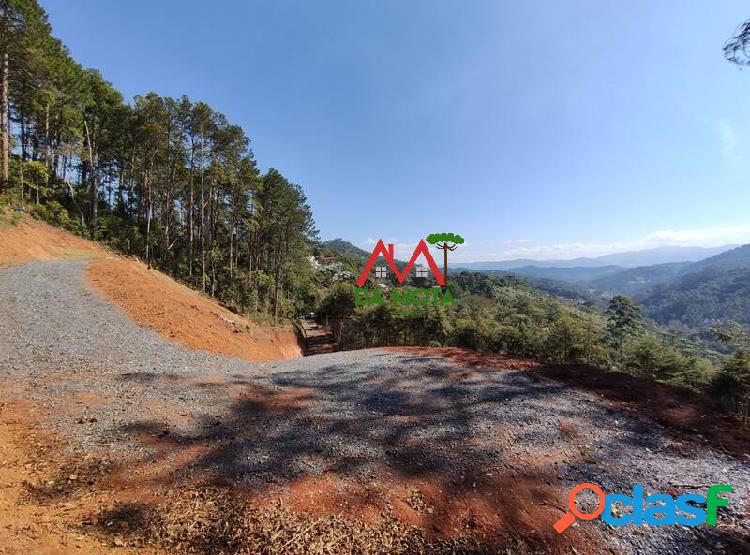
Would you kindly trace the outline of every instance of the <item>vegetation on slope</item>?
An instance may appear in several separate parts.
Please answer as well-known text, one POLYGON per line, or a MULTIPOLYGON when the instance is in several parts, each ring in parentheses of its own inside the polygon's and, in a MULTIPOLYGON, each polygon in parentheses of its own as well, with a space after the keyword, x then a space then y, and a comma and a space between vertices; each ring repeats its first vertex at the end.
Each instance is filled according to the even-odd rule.
POLYGON ((674 323, 693 328, 705 328, 718 322, 733 319, 746 326, 750 326, 750 268, 738 268, 726 270, 716 267, 710 267, 698 272, 685 275, 665 286, 657 287, 650 293, 639 299, 645 313, 659 323, 666 324, 674 323))
POLYGON ((120 93, 95 70, 81 68, 53 36, 44 11, 33 0, 10 0, 0 6, 0 55, 8 53, 9 85, 0 91, 0 98, 8 100, 13 133, 10 143, 2 125, 0 140, 12 156, 0 169, 0 189, 18 206, 31 202, 35 215, 89 238, 100 240, 125 253, 138 255, 147 262, 241 310, 275 318, 296 313, 308 296, 297 276, 305 267, 308 242, 317 233, 304 192, 274 168, 263 174, 258 169, 245 132, 205 103, 148 93, 127 104, 120 93))

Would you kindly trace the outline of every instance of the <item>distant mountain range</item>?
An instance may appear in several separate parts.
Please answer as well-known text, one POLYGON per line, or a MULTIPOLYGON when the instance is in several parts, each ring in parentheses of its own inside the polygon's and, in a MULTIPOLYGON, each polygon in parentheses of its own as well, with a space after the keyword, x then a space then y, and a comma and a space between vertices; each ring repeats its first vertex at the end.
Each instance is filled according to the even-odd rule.
POLYGON ((515 259, 511 260, 461 263, 455 265, 466 269, 479 271, 490 270, 513 270, 530 266, 548 268, 589 268, 609 266, 618 266, 626 268, 677 262, 693 262, 717 255, 734 248, 739 245, 728 244, 720 247, 695 247, 667 246, 650 249, 617 253, 595 257, 581 257, 573 259, 557 260, 515 259))
MULTIPOLYGON (((613 294, 623 294, 633 297, 642 309, 645 315, 662 324, 678 322, 683 326, 694 330, 704 328, 714 322, 732 318, 750 327, 750 244, 741 246, 729 245, 713 248, 691 247, 668 247, 612 254, 600 257, 542 261, 527 259, 456 264, 453 271, 467 270, 497 274, 508 274, 526 277, 534 287, 561 297, 605 301, 613 294)), ((363 261, 371 254, 341 238, 321 243, 327 248, 355 259, 363 261)))

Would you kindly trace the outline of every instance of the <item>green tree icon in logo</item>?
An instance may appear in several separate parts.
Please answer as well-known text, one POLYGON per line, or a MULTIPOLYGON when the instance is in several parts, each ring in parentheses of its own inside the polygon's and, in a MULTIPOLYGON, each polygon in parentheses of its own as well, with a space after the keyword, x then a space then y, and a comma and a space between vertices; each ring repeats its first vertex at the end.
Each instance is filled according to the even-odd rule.
POLYGON ((431 244, 435 245, 439 249, 443 251, 444 265, 443 272, 446 283, 447 283, 448 273, 447 258, 448 260, 448 251, 454 251, 459 245, 464 243, 464 239, 459 235, 451 233, 434 233, 427 236, 426 241, 431 244))

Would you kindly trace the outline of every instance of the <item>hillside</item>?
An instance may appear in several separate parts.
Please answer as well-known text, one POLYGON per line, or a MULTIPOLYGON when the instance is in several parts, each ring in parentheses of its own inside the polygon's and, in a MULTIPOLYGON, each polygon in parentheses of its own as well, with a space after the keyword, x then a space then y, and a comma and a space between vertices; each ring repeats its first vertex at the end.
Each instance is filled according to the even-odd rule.
POLYGON ((333 251, 356 260, 365 260, 369 257, 370 253, 356 246, 348 241, 339 238, 333 240, 323 241, 321 245, 333 251))
MULTIPOLYGON (((745 245, 688 265, 638 269, 642 275, 651 272, 653 287, 633 290, 636 300, 647 316, 662 324, 677 323, 697 330, 721 321, 736 320, 746 326, 750 326, 750 245, 745 245)), ((615 276, 610 276, 610 285, 615 276)))
POLYGON ((693 264, 687 268, 687 271, 694 272, 710 267, 726 269, 740 268, 745 267, 750 267, 750 244, 746 244, 714 256, 703 259, 693 264))
POLYGON ((693 328, 702 328, 718 322, 733 319, 750 327, 750 268, 725 269, 720 267, 711 266, 701 270, 681 276, 671 283, 655 287, 652 291, 642 296, 635 298, 647 316, 662 324, 668 324, 674 321, 693 328))
POLYGON ((25 216, 12 225, 9 215, 0 224, 0 266, 17 265, 25 262, 49 260, 83 260, 86 264, 86 275, 98 293, 104 298, 112 301, 137 323, 185 346, 212 353, 238 357, 248 360, 264 360, 281 359, 302 356, 294 332, 285 328, 269 329, 231 312, 213 299, 181 284, 157 270, 148 270, 142 262, 119 256, 98 244, 25 216))
POLYGON ((610 293, 622 294, 631 296, 649 289, 656 285, 668 282, 681 275, 695 263, 689 262, 676 262, 625 269, 592 279, 586 281, 586 285, 610 293))
POLYGON ((533 285, 552 294, 568 298, 607 297, 617 294, 622 294, 633 297, 642 309, 644 314, 658 323, 678 329, 700 329, 720 321, 733 319, 750 326, 750 289, 746 284, 747 271, 750 267, 750 245, 743 245, 694 262, 675 262, 630 268, 611 266, 589 267, 544 267, 530 266, 514 269, 512 273, 526 275, 532 280, 533 285))
POLYGON ((100 257, 107 255, 106 251, 98 244, 81 238, 58 227, 48 225, 16 213, 4 212, 0 207, 0 267, 36 260, 68 259, 100 257))

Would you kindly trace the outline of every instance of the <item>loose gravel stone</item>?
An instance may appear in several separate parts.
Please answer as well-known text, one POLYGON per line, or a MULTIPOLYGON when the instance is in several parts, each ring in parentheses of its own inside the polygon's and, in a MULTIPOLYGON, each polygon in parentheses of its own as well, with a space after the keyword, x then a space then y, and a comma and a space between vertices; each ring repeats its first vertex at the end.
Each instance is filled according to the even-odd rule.
MULTIPOLYGON (((446 379, 460 370, 444 359, 376 350, 341 352, 293 360, 255 363, 188 350, 132 323, 123 313, 93 293, 84 279, 85 261, 36 262, 0 270, 0 377, 9 389, 37 403, 40 421, 69 442, 73 449, 123 458, 144 456, 144 444, 137 439, 144 434, 171 446, 208 446, 207 453, 180 470, 185 474, 201 471, 236 484, 282 483, 331 471, 366 482, 386 471, 396 475, 441 475, 460 483, 483 475, 522 472, 534 461, 547 469, 549 482, 565 494, 578 482, 593 481, 609 492, 629 492, 634 484, 643 484, 648 492, 705 492, 705 484, 730 483, 734 488, 728 508, 720 513, 721 528, 612 528, 600 521, 575 525, 595 528, 612 550, 627 553, 722 553, 725 530, 748 535, 750 464, 709 448, 671 449, 668 431, 651 421, 621 411, 594 396, 551 381, 536 381, 523 371, 484 372, 459 380, 446 379)), ((581 495, 582 507, 592 500, 581 495)))

